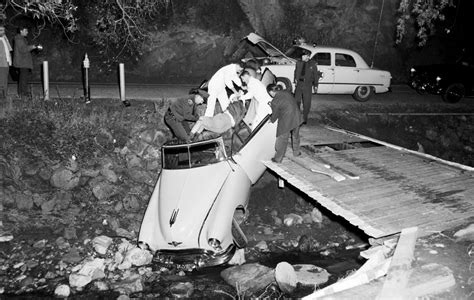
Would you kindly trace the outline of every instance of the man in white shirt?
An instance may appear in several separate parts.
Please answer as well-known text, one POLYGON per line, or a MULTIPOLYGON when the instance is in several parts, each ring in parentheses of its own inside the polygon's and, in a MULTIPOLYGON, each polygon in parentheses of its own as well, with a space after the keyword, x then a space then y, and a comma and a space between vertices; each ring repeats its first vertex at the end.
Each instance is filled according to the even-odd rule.
POLYGON ((8 85, 8 80, 9 68, 12 64, 12 60, 11 53, 12 49, 5 33, 5 29, 4 25, 0 24, 0 99, 5 99, 7 95, 8 85))
POLYGON ((207 100, 207 107, 204 116, 211 117, 215 114, 215 109, 216 101, 219 101, 220 106, 222 111, 225 111, 230 102, 229 97, 226 90, 226 87, 231 90, 235 94, 239 94, 234 84, 239 87, 243 85, 239 76, 242 72, 244 68, 243 63, 234 63, 225 66, 220 69, 213 75, 209 81, 208 85, 208 89, 209 97, 207 100))
POLYGON ((247 93, 241 96, 241 100, 248 100, 254 98, 255 104, 256 105, 255 114, 250 120, 248 124, 251 129, 255 129, 258 125, 267 115, 272 113, 270 102, 272 101, 272 97, 268 93, 265 85, 259 80, 251 76, 249 72, 246 70, 242 72, 241 79, 246 84, 247 88, 247 93))

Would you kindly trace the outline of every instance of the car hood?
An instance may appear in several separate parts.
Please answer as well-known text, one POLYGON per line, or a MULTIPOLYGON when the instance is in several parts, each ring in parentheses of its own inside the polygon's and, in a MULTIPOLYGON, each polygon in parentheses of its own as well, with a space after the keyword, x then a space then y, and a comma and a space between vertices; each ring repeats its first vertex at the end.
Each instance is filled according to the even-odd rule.
POLYGON ((158 216, 161 233, 165 240, 169 243, 178 243, 182 246, 196 247, 202 226, 205 221, 209 211, 212 207, 215 200, 231 171, 231 169, 228 162, 224 161, 219 163, 196 168, 177 170, 163 170, 160 177, 159 188, 158 216))
POLYGON ((276 47, 264 39, 260 36, 254 33, 250 33, 250 34, 246 36, 243 40, 245 40, 245 39, 251 44, 257 47, 268 57, 275 57, 282 58, 286 59, 290 61, 295 61, 291 58, 290 58, 281 51, 276 47))

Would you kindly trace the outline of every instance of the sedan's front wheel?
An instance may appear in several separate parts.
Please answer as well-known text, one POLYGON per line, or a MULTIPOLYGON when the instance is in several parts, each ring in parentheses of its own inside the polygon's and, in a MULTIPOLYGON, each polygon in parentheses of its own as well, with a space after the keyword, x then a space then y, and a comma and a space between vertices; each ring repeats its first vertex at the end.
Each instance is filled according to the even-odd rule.
POLYGON ((292 91, 292 84, 290 80, 288 78, 284 77, 277 77, 276 80, 276 84, 280 86, 282 89, 283 90, 287 91, 291 93, 292 91))
POLYGON ((374 88, 370 86, 361 86, 357 87, 352 96, 357 101, 361 102, 365 102, 369 100, 375 92, 374 88))
POLYGON ((449 85, 446 90, 442 96, 443 101, 444 101, 448 103, 456 103, 460 101, 465 95, 465 88, 463 84, 459 83, 455 83, 450 85, 449 85))

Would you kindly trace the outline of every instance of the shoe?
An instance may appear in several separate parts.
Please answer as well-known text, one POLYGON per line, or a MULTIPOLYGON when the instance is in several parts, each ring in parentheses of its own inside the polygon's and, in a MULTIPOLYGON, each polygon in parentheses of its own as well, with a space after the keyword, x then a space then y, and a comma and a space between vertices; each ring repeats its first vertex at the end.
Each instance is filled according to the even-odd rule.
POLYGON ((277 163, 281 163, 281 159, 280 161, 278 161, 274 158, 272 158, 271 161, 277 163))
POLYGON ((307 121, 303 121, 301 125, 301 126, 306 125, 307 125, 307 121))
POLYGON ((301 151, 297 151, 299 152, 293 153, 294 158, 295 157, 301 156, 301 151))

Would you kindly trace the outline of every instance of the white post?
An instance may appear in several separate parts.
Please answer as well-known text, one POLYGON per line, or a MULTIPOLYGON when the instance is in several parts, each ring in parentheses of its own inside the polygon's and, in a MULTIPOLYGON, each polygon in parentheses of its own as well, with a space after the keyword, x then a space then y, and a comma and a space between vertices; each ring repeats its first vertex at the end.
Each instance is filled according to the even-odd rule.
POLYGON ((125 78, 124 69, 124 65, 125 64, 121 63, 119 65, 119 69, 120 87, 120 99, 122 102, 125 101, 125 78))
POLYGON ((43 61, 43 84, 44 96, 44 100, 47 101, 49 100, 49 74, 48 65, 48 61, 43 61))

